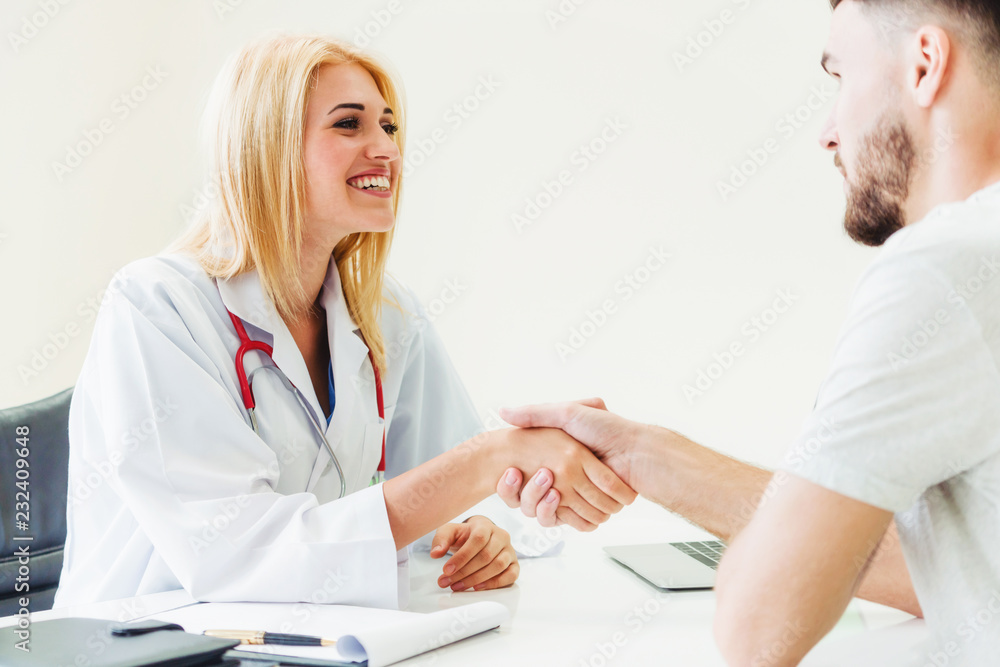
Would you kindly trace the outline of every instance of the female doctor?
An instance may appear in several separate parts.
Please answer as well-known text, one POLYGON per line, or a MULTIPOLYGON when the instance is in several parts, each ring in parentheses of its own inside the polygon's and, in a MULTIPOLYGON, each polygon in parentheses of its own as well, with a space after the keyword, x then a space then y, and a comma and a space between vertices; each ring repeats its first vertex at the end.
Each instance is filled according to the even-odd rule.
POLYGON ((438 584, 458 591, 511 585, 520 571, 508 535, 483 516, 445 523, 490 495, 508 466, 527 473, 550 469, 561 497, 559 515, 579 529, 592 529, 636 495, 583 446, 556 429, 511 429, 481 433, 476 411, 412 292, 383 278, 400 194, 404 111, 398 88, 384 68, 367 56, 337 42, 317 37, 278 37, 250 45, 224 69, 215 86, 208 112, 212 182, 219 192, 192 229, 165 254, 131 263, 116 275, 102 305, 70 411, 70 491, 66 553, 56 605, 64 606, 184 588, 199 600, 317 601, 387 607, 402 605, 408 588, 405 547, 434 529, 432 557, 452 551, 438 584))

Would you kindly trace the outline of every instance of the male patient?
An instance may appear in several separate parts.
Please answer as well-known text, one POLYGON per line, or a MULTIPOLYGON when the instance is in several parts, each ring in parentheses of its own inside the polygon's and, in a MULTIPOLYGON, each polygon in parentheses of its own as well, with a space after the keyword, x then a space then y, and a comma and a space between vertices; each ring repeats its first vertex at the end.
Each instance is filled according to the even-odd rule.
MULTIPOLYGON (((814 410, 780 470, 773 474, 706 449, 669 430, 634 423, 607 412, 599 400, 508 410, 504 417, 514 425, 560 427, 597 452, 637 492, 701 525, 730 544, 718 571, 715 633, 722 653, 734 665, 795 664, 830 630, 854 595, 925 616, 936 637, 920 665, 998 664, 1000 653, 1000 266, 1000 2, 994 0, 833 0, 832 28, 821 65, 841 85, 836 106, 820 136, 846 180, 845 228, 854 241, 884 248, 860 280, 814 410)), ((549 485, 524 484, 518 472, 498 483, 500 496, 551 526, 558 521, 557 502, 543 501, 549 485)))

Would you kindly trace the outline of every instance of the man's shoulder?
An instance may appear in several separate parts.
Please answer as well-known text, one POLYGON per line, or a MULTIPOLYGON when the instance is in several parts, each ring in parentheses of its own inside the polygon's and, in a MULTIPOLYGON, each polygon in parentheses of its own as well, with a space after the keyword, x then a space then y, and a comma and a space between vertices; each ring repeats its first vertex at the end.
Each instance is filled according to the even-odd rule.
POLYGON ((925 274, 943 285, 954 287, 963 286, 970 282, 985 284, 1000 274, 1000 192, 991 196, 974 197, 965 201, 939 206, 921 221, 911 224, 890 237, 872 266, 872 273, 908 275, 915 278, 925 274))

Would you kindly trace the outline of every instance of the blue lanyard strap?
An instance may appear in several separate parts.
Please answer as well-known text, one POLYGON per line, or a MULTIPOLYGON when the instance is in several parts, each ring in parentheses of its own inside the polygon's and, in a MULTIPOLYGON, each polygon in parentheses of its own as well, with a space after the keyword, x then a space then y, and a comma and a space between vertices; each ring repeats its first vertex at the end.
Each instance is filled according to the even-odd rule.
POLYGON ((332 359, 328 364, 328 383, 329 405, 329 415, 326 420, 328 425, 329 425, 332 418, 336 403, 334 380, 332 370, 332 359))

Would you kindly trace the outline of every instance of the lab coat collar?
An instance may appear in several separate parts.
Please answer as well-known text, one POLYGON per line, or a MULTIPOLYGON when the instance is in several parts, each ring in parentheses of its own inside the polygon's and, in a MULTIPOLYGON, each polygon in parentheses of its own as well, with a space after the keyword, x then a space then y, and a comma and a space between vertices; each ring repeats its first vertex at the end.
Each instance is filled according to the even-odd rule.
MULTIPOLYGON (((263 289, 258 272, 254 269, 229 279, 218 279, 217 283, 224 305, 234 314, 271 337, 273 341, 263 340, 273 346, 273 361, 302 392, 322 425, 326 411, 320 407, 303 357, 289 330, 263 289)), ((351 413, 353 392, 337 383, 338 378, 354 378, 367 357, 368 349, 361 337, 359 328, 348 311, 337 266, 331 255, 319 300, 326 313, 329 345, 337 395, 337 413, 351 413)), ((335 415, 331 430, 337 420, 335 415)))
MULTIPOLYGON (((355 322, 348 309, 342 287, 341 279, 335 262, 331 256, 320 299, 326 313, 328 334, 331 353, 331 359, 335 381, 339 377, 354 377, 367 358, 369 350, 361 335, 360 328, 355 322)), ((341 392, 338 389, 337 393, 339 406, 341 392)))

